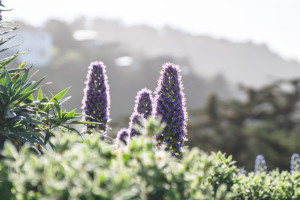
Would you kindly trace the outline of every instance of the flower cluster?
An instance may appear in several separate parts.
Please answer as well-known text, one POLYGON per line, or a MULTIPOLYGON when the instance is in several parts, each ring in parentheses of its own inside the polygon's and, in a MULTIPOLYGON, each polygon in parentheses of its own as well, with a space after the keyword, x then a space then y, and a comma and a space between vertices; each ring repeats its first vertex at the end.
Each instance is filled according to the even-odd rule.
POLYGON ((147 119, 148 117, 152 115, 153 109, 153 105, 152 107, 153 102, 151 94, 152 93, 150 89, 145 88, 138 92, 136 99, 135 105, 134 112, 140 114, 143 118, 147 119))
POLYGON ((89 132, 94 129, 99 131, 106 132, 107 128, 107 124, 109 120, 110 98, 109 91, 109 87, 107 82, 106 69, 105 65, 100 62, 94 62, 89 66, 89 70, 87 76, 86 87, 84 90, 84 95, 82 103, 83 104, 82 108, 85 115, 87 115, 84 120, 87 121, 102 123, 100 124, 88 124, 85 126, 86 130, 85 131, 89 132), (91 118, 87 116, 93 117, 91 118))
POLYGON ((262 173, 267 173, 267 167, 264 157, 262 155, 258 155, 256 158, 255 163, 255 167, 254 172, 255 174, 262 173))
POLYGON ((179 66, 170 63, 166 63, 163 67, 161 72, 161 76, 158 82, 158 86, 155 92, 155 116, 159 116, 162 118, 162 122, 166 123, 166 127, 161 135, 157 135, 156 138, 158 142, 158 145, 162 145, 164 141, 167 145, 166 150, 170 150, 172 154, 176 157, 181 157, 183 150, 183 145, 186 140, 186 134, 187 116, 185 104, 185 96, 183 92, 183 88, 181 78, 179 66))
POLYGON ((291 174, 293 175, 296 171, 300 172, 300 158, 299 154, 294 153, 291 158, 291 174))
POLYGON ((145 88, 141 90, 137 93, 134 109, 134 111, 130 118, 129 128, 130 134, 129 134, 131 139, 134 136, 141 135, 141 134, 135 127, 136 125, 140 126, 142 125, 141 120, 144 120, 152 116, 153 110, 153 102, 151 94, 152 93, 149 89, 145 88))
POLYGON ((130 118, 129 129, 129 134, 130 138, 134 137, 135 136, 141 135, 141 133, 137 130, 136 130, 135 126, 140 126, 142 125, 141 120, 143 120, 142 116, 139 114, 134 112, 131 116, 130 118))
POLYGON ((120 130, 117 135, 117 140, 119 146, 120 143, 124 143, 122 144, 126 145, 128 144, 129 134, 127 129, 124 128, 120 130))

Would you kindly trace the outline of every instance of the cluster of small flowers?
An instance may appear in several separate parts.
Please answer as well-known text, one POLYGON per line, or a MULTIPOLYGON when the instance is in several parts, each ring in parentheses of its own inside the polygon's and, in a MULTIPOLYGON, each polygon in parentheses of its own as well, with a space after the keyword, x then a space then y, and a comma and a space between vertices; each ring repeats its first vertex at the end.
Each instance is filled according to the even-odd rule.
POLYGON ((141 90, 137 93, 134 109, 134 111, 131 116, 130 119, 129 127, 130 137, 141 135, 141 134, 135 127, 136 125, 141 126, 142 124, 142 120, 148 119, 153 113, 153 103, 152 94, 151 90, 145 88, 141 90))
POLYGON ((262 155, 258 155, 256 158, 255 162, 255 166, 254 173, 256 174, 263 173, 267 173, 267 167, 264 157, 262 155))
POLYGON ((118 146, 120 146, 121 142, 123 145, 127 145, 128 144, 128 140, 129 134, 127 129, 124 128, 122 129, 118 132, 117 137, 118 146))
POLYGON ((300 158, 299 154, 294 153, 291 158, 291 174, 293 175, 296 171, 300 172, 300 158))
POLYGON ((84 121, 97 122, 101 124, 87 124, 84 131, 89 132, 95 129, 104 133, 106 132, 107 128, 107 124, 109 120, 110 98, 109 91, 109 87, 107 82, 106 69, 105 65, 100 62, 94 62, 89 66, 89 70, 87 76, 86 87, 84 90, 84 97, 82 102, 83 104, 82 108, 85 115, 86 115, 84 121), (87 116, 93 117, 91 118, 87 116))
MULTIPOLYGON (((267 168, 265 160, 263 156, 262 155, 258 155, 256 158, 255 163, 255 167, 254 172, 255 174, 262 173, 267 173, 267 168)), ((300 172, 300 158, 299 154, 294 153, 291 158, 291 161, 290 172, 292 176, 296 171, 299 172, 300 172)))
MULTIPOLYGON (((159 146, 166 142, 166 150, 169 150, 175 157, 179 158, 183 151, 183 144, 186 140, 186 125, 187 117, 185 105, 185 100, 179 67, 170 63, 166 63, 163 67, 160 78, 158 82, 158 86, 155 92, 155 101, 153 102, 151 91, 145 88, 138 92, 135 103, 134 111, 130 118, 129 128, 120 130, 117 137, 118 141, 128 145, 128 140, 135 136, 142 135, 136 128, 136 125, 142 126, 142 121, 152 116, 161 117, 162 121, 167 124, 162 134, 156 136, 157 141, 159 146)), ((86 131, 88 132, 97 129, 103 132, 106 132, 109 119, 109 109, 110 105, 109 94, 109 86, 108 88, 106 73, 104 64, 100 62, 95 62, 90 65, 87 77, 86 87, 84 91, 83 107, 84 113, 88 117, 85 117, 85 121, 97 122, 102 124, 92 124, 86 125, 86 131)))
POLYGON ((131 139, 132 137, 141 135, 141 134, 136 128, 136 126, 141 126, 142 124, 143 117, 139 114, 134 112, 131 116, 130 118, 129 127, 129 135, 131 139))
POLYGON ((134 112, 139 113, 143 118, 147 119, 152 115, 153 111, 153 103, 152 94, 151 96, 152 91, 146 88, 145 88, 138 92, 136 99, 135 105, 134 112))
POLYGON ((156 91, 155 104, 155 116, 159 116, 162 118, 162 122, 166 123, 166 127, 162 134, 157 136, 158 145, 162 145, 164 141, 167 145, 166 150, 170 150, 172 154, 176 157, 181 157, 183 150, 183 143, 187 140, 186 137, 187 132, 186 129, 187 114, 185 104, 185 96, 183 92, 183 89, 179 67, 175 65, 170 63, 166 63, 163 67, 156 91))

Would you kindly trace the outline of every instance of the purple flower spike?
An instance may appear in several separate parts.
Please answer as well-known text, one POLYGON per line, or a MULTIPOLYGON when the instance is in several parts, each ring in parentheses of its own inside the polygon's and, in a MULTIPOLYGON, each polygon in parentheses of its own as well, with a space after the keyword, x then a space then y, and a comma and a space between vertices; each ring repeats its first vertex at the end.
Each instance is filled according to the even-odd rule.
POLYGON ((292 176, 297 170, 300 174, 300 158, 299 154, 294 153, 291 158, 291 172, 292 176))
POLYGON ((255 174, 262 173, 267 173, 267 168, 265 160, 263 156, 262 155, 258 155, 256 158, 255 163, 255 167, 254 172, 255 174))
POLYGON ((155 100, 155 116, 159 116, 162 117, 162 122, 165 122, 167 125, 162 134, 157 137, 158 145, 161 145, 164 141, 167 145, 166 150, 170 150, 172 154, 179 158, 182 154, 183 149, 182 148, 183 144, 186 139, 187 114, 185 104, 185 96, 183 92, 183 87, 180 72, 180 67, 170 63, 166 63, 163 67, 161 72, 161 76, 158 82, 158 86, 155 92, 156 95, 155 100))
POLYGON ((134 135, 135 136, 141 135, 141 133, 137 130, 136 130, 134 126, 137 125, 141 126, 142 125, 141 120, 143 120, 142 116, 141 115, 134 112, 130 118, 129 129, 130 132, 129 133, 131 139, 134 135))
POLYGON ((117 135, 117 140, 118 144, 123 143, 125 145, 129 144, 128 143, 128 140, 129 134, 127 129, 124 128, 120 130, 117 135))
POLYGON ((152 115, 153 109, 153 101, 151 93, 152 93, 150 89, 145 88, 138 92, 136 99, 135 105, 134 112, 140 114, 143 118, 147 119, 148 117, 152 115))
POLYGON ((83 114, 93 117, 94 119, 87 117, 84 118, 85 121, 96 122, 102 123, 99 125, 89 124, 85 125, 85 131, 90 132, 94 129, 102 132, 106 132, 107 128, 107 124, 109 120, 110 99, 109 90, 109 86, 107 82, 106 70, 106 66, 101 62, 93 62, 89 67, 87 77, 86 86, 84 90, 84 95, 82 103, 83 114))

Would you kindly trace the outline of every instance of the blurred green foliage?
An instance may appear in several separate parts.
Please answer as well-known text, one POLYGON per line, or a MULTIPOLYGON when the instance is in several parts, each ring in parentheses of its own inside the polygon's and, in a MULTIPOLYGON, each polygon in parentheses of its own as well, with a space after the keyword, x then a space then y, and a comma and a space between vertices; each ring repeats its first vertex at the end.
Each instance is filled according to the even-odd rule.
POLYGON ((118 148, 114 145, 109 145, 100 139, 100 135, 85 135, 84 140, 76 135, 70 134, 60 135, 52 139, 56 149, 52 151, 46 151, 41 157, 31 152, 29 146, 24 145, 19 152, 11 143, 7 142, 2 153, 5 157, 0 163, 0 199, 22 200, 47 199, 65 200, 70 199, 74 200, 85 199, 94 200, 109 199, 139 199, 158 200, 167 199, 171 200, 194 199, 209 200, 213 199, 222 200, 235 199, 239 200, 250 199, 270 199, 274 200, 289 199, 300 199, 300 180, 298 171, 293 175, 283 172, 274 171, 268 174, 263 173, 255 175, 251 173, 247 176, 240 173, 231 158, 221 153, 214 153, 208 154, 196 148, 186 150, 180 162, 163 150, 155 149, 156 143, 152 135, 154 130, 159 132, 160 128, 155 128, 156 124, 145 125, 147 130, 142 132, 150 134, 134 138, 129 145, 118 148))
POLYGON ((259 154, 264 155, 269 169, 273 169, 278 167, 282 170, 289 169, 290 159, 293 153, 300 152, 300 147, 299 143, 300 137, 300 111, 299 107, 300 97, 300 79, 295 79, 291 80, 280 80, 272 83, 261 88, 242 87, 244 99, 222 100, 215 95, 211 95, 203 109, 189 113, 190 118, 198 120, 191 121, 188 128, 189 132, 189 145, 193 146, 197 146, 206 151, 215 151, 220 150, 232 155, 235 160, 237 160, 239 166, 245 166, 247 170, 253 170, 255 157, 259 154))

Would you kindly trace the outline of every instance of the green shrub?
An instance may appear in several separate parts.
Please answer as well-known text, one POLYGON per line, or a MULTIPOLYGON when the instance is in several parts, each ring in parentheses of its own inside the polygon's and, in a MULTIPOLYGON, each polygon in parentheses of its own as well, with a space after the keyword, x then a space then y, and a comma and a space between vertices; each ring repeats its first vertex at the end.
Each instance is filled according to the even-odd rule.
MULTIPOLYGON (((64 97, 69 88, 62 91, 55 95, 50 98, 46 97, 43 93, 41 84, 44 78, 37 81, 32 80, 32 75, 30 75, 31 67, 27 67, 25 62, 19 66, 14 68, 13 62, 19 55, 24 54, 17 51, 16 53, 10 56, 0 59, 0 149, 2 149, 5 140, 9 140, 13 142, 18 149, 26 142, 30 143, 31 146, 37 149, 41 153, 48 142, 50 137, 55 135, 55 132, 64 131, 69 131, 81 134, 70 125, 75 124, 87 124, 88 122, 79 121, 75 118, 83 116, 75 112, 75 109, 69 112, 62 109, 62 104, 71 97, 64 97)), ((3 21, 1 16, 0 21, 0 44, 0 52, 3 52, 15 47, 19 44, 8 47, 5 47, 6 43, 14 38, 16 36, 7 36, 7 34, 16 30, 17 28, 13 23, 9 22, 3 21)), ((3 5, 0 3, 0 14, 2 9, 3 5)))
POLYGON ((52 139, 55 146, 55 151, 47 151, 41 156, 31 153, 29 146, 24 145, 19 152, 11 143, 7 142, 2 153, 5 157, 0 164, 0 199, 32 199, 54 199, 61 200, 70 199, 74 200, 81 199, 149 199, 153 200, 168 199, 205 199, 209 200, 214 199, 225 200, 234 199, 238 200, 247 199, 271 199, 275 200, 288 199, 300 199, 300 175, 297 171, 292 175, 286 172, 273 171, 268 174, 263 173, 244 175, 239 175, 238 171, 230 157, 226 158, 224 154, 218 153, 207 154, 196 148, 185 151, 180 162, 168 153, 162 150, 155 149, 156 144, 151 135, 160 130, 150 119, 143 130, 143 134, 148 133, 148 136, 137 137, 132 140, 129 145, 118 148, 114 145, 109 145, 100 139, 101 135, 85 135, 83 140, 75 134, 60 135, 52 139))
MULTIPOLYGON (((138 137, 132 140, 128 147, 116 149, 115 145, 109 146, 101 140, 100 135, 86 135, 83 142, 81 138, 72 134, 58 136, 52 140, 56 151, 47 151, 41 156, 31 153, 29 146, 25 145, 22 147, 19 153, 13 145, 7 142, 4 149, 3 154, 5 157, 0 164, 0 199, 70 199, 74 200, 79 199, 151 199, 155 200, 162 199, 211 199, 215 197, 214 186, 229 182, 223 177, 228 177, 227 171, 230 171, 228 160, 221 154, 213 154, 209 155, 197 149, 190 151, 186 151, 181 162, 179 162, 167 152, 163 150, 155 150, 156 142, 150 137, 138 137), (216 171, 214 166, 227 167, 226 170, 220 169, 216 171), (214 179, 214 184, 209 183, 212 177, 219 177, 219 180, 214 179)), ((156 130, 151 124, 148 126, 148 133, 156 130)), ((229 176, 236 174, 232 169, 229 176)), ((221 189, 221 193, 228 192, 221 189)))

